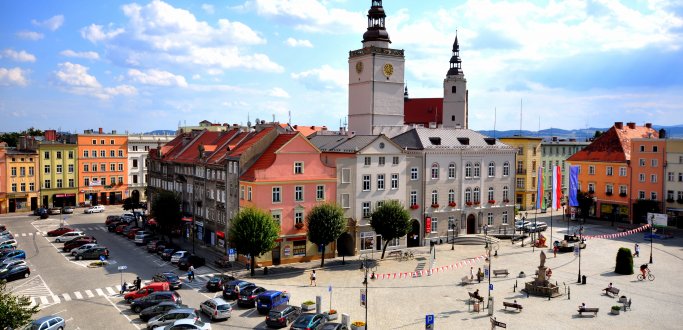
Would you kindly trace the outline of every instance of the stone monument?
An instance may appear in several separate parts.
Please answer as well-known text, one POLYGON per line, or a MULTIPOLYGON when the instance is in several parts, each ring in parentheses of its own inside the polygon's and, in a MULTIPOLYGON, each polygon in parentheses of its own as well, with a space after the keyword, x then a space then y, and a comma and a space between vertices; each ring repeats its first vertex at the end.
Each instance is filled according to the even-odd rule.
POLYGON ((546 277, 547 267, 545 266, 546 256, 542 250, 540 253, 540 264, 538 268, 537 274, 534 281, 525 283, 525 287, 524 291, 528 293, 528 294, 546 297, 550 297, 554 298, 563 295, 559 292, 559 288, 557 285, 550 283, 546 277))

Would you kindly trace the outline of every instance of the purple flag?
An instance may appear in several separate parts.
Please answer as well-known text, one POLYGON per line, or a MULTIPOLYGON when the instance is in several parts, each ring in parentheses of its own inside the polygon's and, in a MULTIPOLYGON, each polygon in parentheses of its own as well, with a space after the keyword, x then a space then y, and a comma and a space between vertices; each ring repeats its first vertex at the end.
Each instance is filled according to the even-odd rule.
POLYGON ((579 166, 570 166, 569 187, 569 206, 574 207, 578 207, 579 205, 577 197, 578 183, 579 166))

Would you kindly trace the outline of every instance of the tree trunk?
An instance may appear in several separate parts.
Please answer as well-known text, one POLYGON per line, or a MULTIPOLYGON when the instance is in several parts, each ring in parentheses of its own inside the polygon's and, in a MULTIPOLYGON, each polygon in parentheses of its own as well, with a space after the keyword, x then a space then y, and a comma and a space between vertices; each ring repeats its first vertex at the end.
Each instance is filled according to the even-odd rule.
POLYGON ((325 255, 326 248, 325 245, 322 246, 322 250, 321 267, 325 266, 324 265, 325 255))
POLYGON ((252 256, 250 260, 251 270, 251 275, 252 277, 255 276, 255 257, 252 256))
POLYGON ((382 250, 381 258, 383 261, 385 254, 385 252, 389 242, 389 240, 386 240, 384 244, 384 246, 382 250))

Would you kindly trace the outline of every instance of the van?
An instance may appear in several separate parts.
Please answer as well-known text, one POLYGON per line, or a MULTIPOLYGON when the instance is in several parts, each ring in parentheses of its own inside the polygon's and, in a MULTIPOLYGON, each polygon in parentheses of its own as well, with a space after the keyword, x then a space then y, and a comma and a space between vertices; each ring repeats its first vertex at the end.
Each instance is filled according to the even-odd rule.
POLYGON ((259 313, 264 314, 268 313, 271 309, 280 305, 288 304, 289 300, 289 295, 281 291, 269 290, 258 295, 257 300, 257 309, 259 313))
POLYGON ((127 302, 131 302, 138 298, 144 297, 148 295, 153 292, 166 291, 170 291, 170 284, 167 282, 153 282, 137 291, 128 293, 123 297, 127 302))
POLYGON ((134 241, 136 245, 141 245, 145 244, 151 239, 152 235, 152 233, 148 231, 136 231, 134 241))

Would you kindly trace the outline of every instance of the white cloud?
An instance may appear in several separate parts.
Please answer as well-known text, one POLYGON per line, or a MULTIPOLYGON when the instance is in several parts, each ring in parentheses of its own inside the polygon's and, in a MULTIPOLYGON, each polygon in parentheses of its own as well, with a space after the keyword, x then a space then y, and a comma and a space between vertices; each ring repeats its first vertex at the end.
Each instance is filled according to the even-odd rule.
POLYGON ((93 43, 96 43, 100 41, 105 41, 111 39, 124 32, 124 29, 120 28, 114 29, 110 26, 106 32, 105 32, 102 25, 92 24, 91 25, 83 28, 80 31, 83 38, 93 43))
POLYGON ((237 8, 247 10, 255 10, 259 15, 283 20, 287 23, 294 22, 294 27, 299 30, 310 32, 345 33, 351 31, 362 32, 366 26, 366 22, 365 14, 358 12, 353 12, 342 9, 334 8, 330 8, 329 3, 317 0, 299 0, 295 1, 287 0, 249 0, 237 8))
POLYGON ((7 48, 9 49, 4 49, 0 54, 0 58, 7 58, 20 62, 34 62, 36 61, 36 57, 34 55, 22 50, 17 52, 17 51, 7 48))
POLYGON ((285 42, 288 46, 293 47, 304 47, 311 48, 313 47, 312 43, 308 40, 304 39, 296 39, 289 37, 285 42))
POLYGON ((27 72, 17 67, 8 69, 0 67, 0 86, 10 86, 12 85, 25 86, 29 83, 26 77, 27 72))
POLYGON ((314 89, 326 89, 330 90, 337 89, 343 89, 347 87, 348 81, 348 72, 345 70, 335 69, 328 65, 324 65, 321 67, 297 73, 292 73, 291 77, 296 80, 300 81, 309 88, 314 89))
POLYGON ((205 12, 209 14, 213 14, 215 13, 215 9, 213 5, 209 4, 202 4, 201 7, 205 12))
POLYGON ((126 85, 121 85, 113 87, 104 87, 98 82, 96 78, 88 73, 89 68, 81 65, 68 62, 58 64, 59 70, 54 72, 59 84, 65 88, 68 92, 79 95, 85 95, 94 96, 100 99, 105 100, 109 99, 113 96, 121 95, 126 96, 135 95, 137 91, 134 86, 126 85))
POLYGON ((279 87, 276 87, 270 90, 270 96, 282 98, 290 98, 290 95, 283 89, 279 87))
POLYGON ((35 41, 38 40, 43 39, 44 35, 42 33, 31 31, 20 31, 15 34, 19 37, 19 38, 27 40, 31 40, 35 41))
POLYGON ((63 25, 64 21, 64 16, 62 15, 56 15, 46 20, 42 21, 33 20, 31 21, 33 25, 41 27, 46 28, 52 31, 56 31, 58 29, 63 25))
POLYGON ((172 86, 187 87, 188 85, 186 79, 181 75, 175 75, 169 72, 155 69, 149 69, 144 72, 136 69, 129 69, 128 74, 129 78, 133 81, 143 84, 159 86, 172 86))
POLYGON ((67 57, 79 58, 86 59, 95 60, 99 59, 99 54, 96 52, 90 51, 78 52, 68 49, 61 52, 60 51, 60 55, 67 57))

